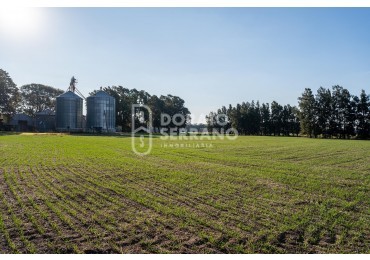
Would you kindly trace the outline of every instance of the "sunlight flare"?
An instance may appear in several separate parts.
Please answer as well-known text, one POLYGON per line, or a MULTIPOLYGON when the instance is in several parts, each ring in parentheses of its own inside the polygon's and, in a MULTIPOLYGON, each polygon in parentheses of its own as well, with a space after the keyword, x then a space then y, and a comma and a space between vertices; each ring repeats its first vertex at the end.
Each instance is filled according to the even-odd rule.
POLYGON ((41 9, 37 8, 15 7, 0 8, 0 37, 4 37, 14 39, 22 39, 29 38, 34 36, 38 36, 43 26, 42 20, 42 13, 41 9))

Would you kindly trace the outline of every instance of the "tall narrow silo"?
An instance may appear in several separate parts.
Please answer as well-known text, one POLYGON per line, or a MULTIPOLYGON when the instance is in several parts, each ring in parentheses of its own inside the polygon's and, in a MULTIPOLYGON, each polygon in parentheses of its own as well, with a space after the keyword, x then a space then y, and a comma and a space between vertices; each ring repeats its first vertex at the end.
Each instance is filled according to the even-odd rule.
POLYGON ((56 98, 56 131, 69 131, 73 132, 82 131, 82 119, 83 103, 83 99, 79 96, 71 91, 68 91, 61 95, 56 98))
POLYGON ((87 117, 86 128, 91 131, 115 132, 116 111, 115 104, 115 98, 103 91, 98 91, 95 95, 91 96, 86 99, 87 103, 87 117))

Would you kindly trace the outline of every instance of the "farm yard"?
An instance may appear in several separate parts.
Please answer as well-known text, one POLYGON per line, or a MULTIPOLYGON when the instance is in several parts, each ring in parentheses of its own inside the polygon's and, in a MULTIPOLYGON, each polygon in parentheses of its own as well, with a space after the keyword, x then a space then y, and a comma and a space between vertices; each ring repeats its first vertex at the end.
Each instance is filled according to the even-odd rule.
POLYGON ((370 253, 370 235, 369 187, 370 175, 370 141, 330 140, 286 137, 239 137, 236 141, 216 140, 202 140, 212 146, 193 148, 162 147, 160 138, 154 138, 152 153, 142 158, 131 151, 131 137, 55 135, 0 135, 0 253, 7 253, 347 253, 370 253))

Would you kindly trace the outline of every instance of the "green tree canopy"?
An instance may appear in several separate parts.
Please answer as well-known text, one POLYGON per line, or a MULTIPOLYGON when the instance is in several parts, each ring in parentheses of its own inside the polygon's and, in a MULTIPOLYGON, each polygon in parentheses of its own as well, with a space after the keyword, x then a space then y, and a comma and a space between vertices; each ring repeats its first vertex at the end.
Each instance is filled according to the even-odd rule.
POLYGON ((5 114, 11 114, 15 113, 19 104, 20 100, 20 95, 19 90, 7 72, 1 69, 0 70, 0 113, 5 114))
POLYGON ((299 102, 300 113, 299 113, 302 132, 302 133, 312 137, 313 135, 316 136, 315 131, 314 133, 315 127, 316 118, 315 115, 315 99, 311 89, 310 88, 306 88, 301 97, 298 98, 299 102))
POLYGON ((25 113, 32 116, 36 113, 42 111, 46 109, 55 110, 56 101, 56 97, 62 94, 65 91, 40 84, 31 83, 33 84, 28 84, 21 87, 20 92, 21 90, 21 96, 22 100, 21 105, 21 110, 25 113))

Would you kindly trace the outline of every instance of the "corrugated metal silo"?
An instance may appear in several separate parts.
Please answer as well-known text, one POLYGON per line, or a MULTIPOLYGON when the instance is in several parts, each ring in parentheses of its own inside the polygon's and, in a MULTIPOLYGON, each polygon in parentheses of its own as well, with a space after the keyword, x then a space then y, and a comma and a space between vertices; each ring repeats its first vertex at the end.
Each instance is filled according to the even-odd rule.
POLYGON ((82 119, 83 103, 83 99, 76 94, 71 91, 67 91, 67 92, 61 95, 56 98, 56 131, 82 131, 82 119))
POLYGON ((115 132, 116 107, 115 106, 115 98, 103 91, 98 91, 96 94, 87 98, 87 119, 86 126, 88 130, 96 131, 111 132, 115 132))

